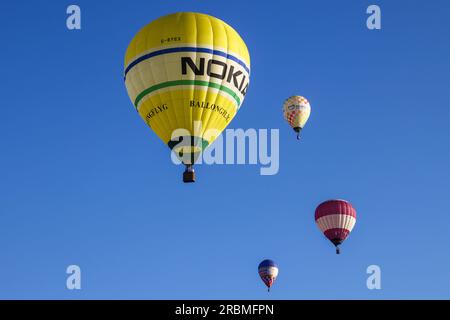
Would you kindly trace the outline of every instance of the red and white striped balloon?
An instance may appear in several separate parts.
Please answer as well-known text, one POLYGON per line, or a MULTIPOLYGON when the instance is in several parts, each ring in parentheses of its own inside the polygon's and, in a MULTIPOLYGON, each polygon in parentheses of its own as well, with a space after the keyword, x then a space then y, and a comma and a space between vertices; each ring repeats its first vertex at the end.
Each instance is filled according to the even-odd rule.
POLYGON ((334 200, 329 200, 322 203, 316 208, 315 215, 315 220, 317 225, 324 234, 336 247, 336 253, 340 254, 339 246, 348 236, 352 230, 356 222, 356 211, 351 204, 351 203, 345 200, 336 199, 334 200))

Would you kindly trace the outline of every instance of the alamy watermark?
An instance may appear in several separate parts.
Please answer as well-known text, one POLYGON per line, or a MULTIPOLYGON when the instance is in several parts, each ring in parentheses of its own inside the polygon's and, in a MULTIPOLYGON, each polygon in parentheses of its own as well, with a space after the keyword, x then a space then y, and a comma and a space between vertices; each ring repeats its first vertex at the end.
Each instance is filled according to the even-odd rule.
POLYGON ((366 284, 368 289, 371 290, 375 290, 373 289, 380 290, 381 288, 381 268, 377 265, 369 265, 366 270, 367 274, 371 275, 367 278, 366 284))
POLYGON ((381 28, 381 10, 379 6, 377 5, 371 5, 367 7, 366 13, 371 15, 366 19, 366 25, 369 30, 380 30, 381 28))
POLYGON ((67 289, 72 290, 80 290, 81 288, 81 270, 79 266, 77 265, 69 265, 66 270, 66 273, 70 275, 66 278, 66 285, 67 289))
POLYGON ((66 20, 66 27, 70 30, 80 30, 81 28, 81 10, 79 6, 77 5, 69 5, 66 10, 66 13, 69 15, 66 20))
POLYGON ((176 153, 177 147, 177 143, 179 140, 179 147, 196 146, 200 149, 200 144, 195 137, 200 137, 204 141, 216 140, 202 152, 198 154, 195 164, 220 165, 241 165, 245 164, 254 165, 260 164, 260 175, 274 175, 278 173, 279 169, 279 129, 226 129, 223 135, 219 130, 212 128, 202 131, 202 125, 201 121, 194 121, 194 127, 193 132, 182 128, 172 131, 171 140, 174 144, 173 150, 176 151, 171 153, 171 158, 174 164, 189 163, 193 153, 185 153, 182 155, 176 153), (180 137, 184 138, 181 143, 180 137))

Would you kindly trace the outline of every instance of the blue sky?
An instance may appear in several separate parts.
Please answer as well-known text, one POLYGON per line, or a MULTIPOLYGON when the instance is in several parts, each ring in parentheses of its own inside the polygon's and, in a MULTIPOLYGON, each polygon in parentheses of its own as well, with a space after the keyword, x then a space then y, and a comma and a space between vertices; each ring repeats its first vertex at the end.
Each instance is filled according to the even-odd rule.
POLYGON ((326 1, 127 1, 76 1, 82 12, 82 31, 67 31, 65 11, 70 2, 3 1, 0 5, 1 58, 2 62, 0 136, 0 298, 75 299, 337 299, 450 298, 449 204, 450 184, 450 138, 448 90, 450 82, 449 1, 354 1, 348 2, 326 1), (197 168, 198 182, 187 185, 180 183, 182 168, 171 164, 168 149, 135 113, 123 83, 123 56, 130 40, 142 26, 163 15, 178 11, 197 11, 217 16, 233 26, 245 40, 251 55, 252 80, 244 104, 228 128, 255 128, 280 129, 280 171, 274 176, 259 176, 259 165, 202 165, 197 168), (359 214, 357 224, 338 257, 314 223, 314 208, 329 197, 350 199, 359 214), (282 100, 295 93, 309 98, 313 110, 300 144, 281 116, 282 100), (269 296, 257 274, 257 265, 265 258, 276 260, 280 268, 279 278, 269 296), (371 4, 381 5, 382 29, 374 32, 366 29, 366 7, 371 4), (66 290, 66 266, 78 264, 82 271, 82 291, 66 290), (366 289, 366 268, 373 263, 382 267, 382 290, 366 289))

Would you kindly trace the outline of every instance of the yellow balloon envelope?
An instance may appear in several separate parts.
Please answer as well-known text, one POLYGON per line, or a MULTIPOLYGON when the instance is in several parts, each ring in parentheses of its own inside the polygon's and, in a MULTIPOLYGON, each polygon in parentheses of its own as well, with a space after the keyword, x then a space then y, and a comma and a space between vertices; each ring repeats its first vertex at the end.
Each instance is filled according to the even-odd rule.
POLYGON ((205 14, 186 12, 181 12, 162 17, 147 25, 137 33, 129 45, 125 57, 124 75, 126 87, 131 100, 138 113, 151 129, 171 148, 187 167, 184 177, 184 182, 194 182, 194 176, 192 167, 202 151, 215 140, 235 116, 243 101, 249 85, 250 61, 248 50, 244 42, 237 32, 223 21, 205 14))
POLYGON ((310 105, 307 99, 301 96, 292 96, 285 101, 283 105, 283 113, 285 119, 294 130, 297 134, 297 139, 299 139, 300 132, 303 128, 307 121, 310 115, 311 109, 310 105))

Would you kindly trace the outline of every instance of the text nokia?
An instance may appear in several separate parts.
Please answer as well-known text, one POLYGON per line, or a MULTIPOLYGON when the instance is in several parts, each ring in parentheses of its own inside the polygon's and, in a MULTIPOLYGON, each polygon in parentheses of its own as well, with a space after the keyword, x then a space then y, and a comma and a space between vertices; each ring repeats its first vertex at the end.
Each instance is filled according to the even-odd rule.
POLYGON ((248 77, 242 71, 238 70, 237 71, 233 65, 227 65, 225 62, 213 59, 209 59, 205 66, 206 58, 200 58, 198 66, 190 57, 181 57, 181 70, 183 75, 186 75, 189 67, 194 74, 200 76, 205 74, 205 68, 206 70, 206 75, 212 78, 216 78, 220 80, 224 80, 229 83, 232 83, 236 89, 238 89, 241 94, 245 96, 249 84, 248 77))

